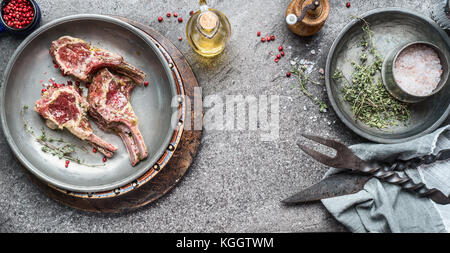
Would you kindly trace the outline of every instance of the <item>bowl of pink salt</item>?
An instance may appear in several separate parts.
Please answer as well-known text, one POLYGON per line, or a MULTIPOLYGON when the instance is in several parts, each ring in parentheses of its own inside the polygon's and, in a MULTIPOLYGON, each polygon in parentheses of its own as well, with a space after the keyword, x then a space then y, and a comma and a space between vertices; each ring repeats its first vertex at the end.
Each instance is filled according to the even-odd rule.
POLYGON ((422 101, 431 96, 437 93, 446 85, 449 76, 449 72, 448 68, 449 64, 448 60, 444 53, 436 46, 431 43, 420 41, 405 44, 393 50, 385 59, 382 69, 382 74, 383 82, 386 88, 392 96, 401 101, 409 103, 414 103, 422 101))

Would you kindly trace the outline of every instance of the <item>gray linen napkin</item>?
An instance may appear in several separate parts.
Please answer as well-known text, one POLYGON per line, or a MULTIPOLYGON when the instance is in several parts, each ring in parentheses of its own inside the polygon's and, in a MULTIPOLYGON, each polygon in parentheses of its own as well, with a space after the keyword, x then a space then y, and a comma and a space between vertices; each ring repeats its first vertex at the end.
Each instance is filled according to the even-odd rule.
MULTIPOLYGON (((409 192, 402 190, 398 186, 382 182, 375 178, 370 180, 365 184, 364 189, 354 194, 321 200, 323 204, 332 215, 352 232, 450 232, 450 205, 439 205, 426 198, 420 198, 409 192)), ((350 146, 351 150, 359 157, 364 160, 375 159, 382 160, 394 154, 399 154, 399 158, 404 160, 430 154, 437 154, 441 149, 450 149, 450 124, 437 130, 433 133, 405 143, 395 144, 361 144, 350 146)), ((448 195, 450 191, 450 160, 434 163, 430 165, 422 166, 417 169, 409 169, 404 172, 416 182, 423 182, 430 188, 436 188, 448 195)), ((325 177, 341 171, 332 167, 327 173, 325 177)))

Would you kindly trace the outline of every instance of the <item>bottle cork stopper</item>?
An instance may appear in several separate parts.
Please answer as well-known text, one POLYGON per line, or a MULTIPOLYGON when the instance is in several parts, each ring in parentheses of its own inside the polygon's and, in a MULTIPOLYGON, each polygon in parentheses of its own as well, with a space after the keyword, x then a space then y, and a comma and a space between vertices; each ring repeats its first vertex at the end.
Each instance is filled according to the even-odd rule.
POLYGON ((201 14, 199 21, 200 26, 205 30, 209 31, 212 30, 217 26, 218 18, 216 14, 210 11, 208 11, 206 12, 201 14))

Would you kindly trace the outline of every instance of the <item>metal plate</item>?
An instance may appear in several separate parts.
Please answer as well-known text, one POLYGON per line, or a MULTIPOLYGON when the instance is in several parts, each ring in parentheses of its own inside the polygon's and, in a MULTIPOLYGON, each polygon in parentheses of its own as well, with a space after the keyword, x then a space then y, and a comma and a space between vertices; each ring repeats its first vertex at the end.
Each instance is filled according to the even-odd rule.
MULTIPOLYGON (((87 14, 71 16, 56 20, 40 28, 24 40, 12 57, 6 69, 5 77, 1 90, 1 117, 4 133, 11 148, 21 163, 41 180, 59 188, 76 192, 100 192, 119 188, 136 180, 156 164, 165 165, 173 152, 182 131, 178 123, 184 105, 175 99, 180 92, 180 88, 176 86, 171 69, 172 65, 154 43, 143 32, 124 22, 107 16, 87 14), (113 158, 109 159, 104 166, 92 167, 71 163, 68 168, 64 168, 64 161, 41 151, 41 146, 25 131, 20 113, 24 105, 28 105, 31 109, 24 115, 30 126, 38 133, 44 125, 44 120, 36 113, 31 110, 35 102, 40 96, 41 85, 40 80, 48 81, 53 76, 58 84, 70 79, 62 76, 58 70, 54 68, 49 52, 50 42, 64 35, 69 35, 81 38, 97 47, 103 48, 122 55, 127 61, 143 70, 148 75, 147 79, 151 85, 147 87, 136 87, 131 96, 131 103, 139 119, 139 126, 149 152, 149 157, 134 167, 131 166, 126 148, 118 136, 101 131, 91 122, 94 132, 101 137, 119 147, 113 158)), ((54 137, 61 137, 78 145, 86 147, 90 150, 89 145, 79 140, 67 131, 52 131, 47 128, 47 134, 54 137)), ((102 156, 98 153, 77 151, 78 156, 90 164, 102 164, 102 156)))
MULTIPOLYGON (((358 45, 362 38, 363 34, 361 21, 355 19, 346 26, 332 45, 327 59, 326 70, 326 82, 328 97, 336 113, 343 122, 358 135, 375 142, 386 143, 397 143, 407 141, 421 136, 431 132, 441 125, 449 115, 450 109, 450 102, 449 98, 450 88, 448 84, 437 94, 424 101, 411 106, 411 117, 406 125, 400 124, 399 126, 383 129, 372 128, 356 120, 348 103, 343 100, 341 92, 341 86, 331 78, 337 68, 343 71, 344 75, 348 77, 352 71, 351 62, 359 60, 360 49, 358 45)), ((430 19, 401 8, 384 8, 371 11, 361 16, 371 25, 375 47, 384 57, 393 49, 399 45, 409 41, 428 41, 439 47, 449 58, 450 54, 450 41, 446 33, 430 19)))

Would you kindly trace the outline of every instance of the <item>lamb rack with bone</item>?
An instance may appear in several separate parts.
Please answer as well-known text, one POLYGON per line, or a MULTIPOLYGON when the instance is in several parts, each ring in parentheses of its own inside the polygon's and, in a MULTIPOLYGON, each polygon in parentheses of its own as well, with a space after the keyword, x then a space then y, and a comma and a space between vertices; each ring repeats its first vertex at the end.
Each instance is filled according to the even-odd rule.
POLYGON ((144 159, 148 156, 148 151, 142 136, 138 128, 138 119, 134 112, 130 102, 130 94, 136 84, 130 78, 120 75, 113 74, 106 67, 97 72, 93 79, 88 92, 89 110, 89 114, 100 128, 106 131, 111 131, 119 135, 123 141, 129 154, 131 163, 134 167, 140 161, 144 159))
POLYGON ((61 129, 65 128, 82 140, 90 142, 96 149, 107 157, 112 157, 117 148, 113 145, 103 140, 92 132, 93 131, 87 117, 87 113, 89 105, 85 97, 81 96, 79 90, 72 86, 62 86, 58 87, 50 87, 47 91, 43 92, 40 99, 35 104, 34 110, 46 119, 46 125, 52 129, 61 129))
POLYGON ((138 68, 125 61, 122 56, 103 49, 97 48, 92 46, 88 43, 80 39, 69 36, 63 36, 57 40, 53 41, 50 49, 50 53, 54 61, 65 75, 70 75, 84 82, 89 82, 92 76, 98 70, 105 67, 113 69, 118 73, 128 76, 138 84, 142 84, 146 78, 146 74, 138 68))

